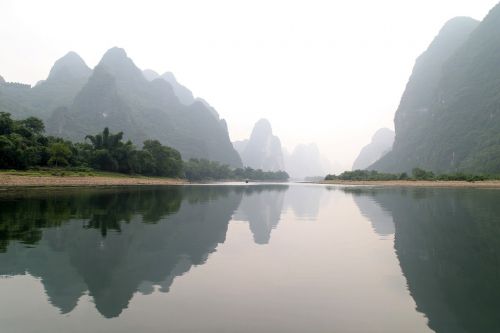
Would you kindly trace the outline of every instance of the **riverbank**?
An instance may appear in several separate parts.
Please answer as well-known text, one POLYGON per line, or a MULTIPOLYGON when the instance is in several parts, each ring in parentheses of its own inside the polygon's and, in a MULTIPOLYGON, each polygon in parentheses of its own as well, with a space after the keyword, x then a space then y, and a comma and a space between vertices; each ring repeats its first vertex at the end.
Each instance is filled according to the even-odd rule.
POLYGON ((68 172, 24 171, 2 171, 0 174, 0 187, 73 187, 112 186, 155 185, 180 185, 188 183, 186 179, 178 179, 154 177, 132 176, 122 174, 98 172, 87 173, 77 172, 68 172))
POLYGON ((500 188, 500 180, 490 180, 470 182, 464 181, 440 181, 410 180, 379 181, 355 181, 333 180, 328 181, 323 181, 319 182, 320 184, 341 185, 350 185, 357 186, 355 185, 370 186, 395 187, 460 187, 483 188, 500 188))

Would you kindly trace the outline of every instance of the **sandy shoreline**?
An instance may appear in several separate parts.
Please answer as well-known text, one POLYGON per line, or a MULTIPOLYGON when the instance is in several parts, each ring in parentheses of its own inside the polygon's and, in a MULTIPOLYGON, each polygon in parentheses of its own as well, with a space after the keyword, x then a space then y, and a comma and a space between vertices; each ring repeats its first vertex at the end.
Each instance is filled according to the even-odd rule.
POLYGON ((471 182, 463 181, 399 181, 401 180, 393 181, 350 181, 335 180, 331 181, 323 181, 319 184, 340 185, 355 185, 372 186, 395 187, 459 187, 482 188, 500 188, 500 180, 491 180, 471 182))
MULTIPOLYGON (((86 176, 78 176, 74 175, 66 176, 38 175, 24 175, 0 174, 0 187, 8 188, 15 187, 86 187, 109 186, 127 186, 180 185, 188 184, 188 180, 182 179, 145 177, 109 176, 98 175, 86 176)), ((399 180, 395 181, 351 181, 334 180, 317 182, 320 184, 332 185, 367 186, 396 187, 453 187, 486 188, 500 188, 500 180, 490 180, 473 182, 461 181, 403 181, 399 180)))
POLYGON ((123 177, 101 176, 48 176, 50 175, 37 176, 0 174, 0 187, 77 187, 90 186, 121 186, 144 185, 179 185, 186 184, 188 181, 181 179, 160 178, 138 177, 123 177))

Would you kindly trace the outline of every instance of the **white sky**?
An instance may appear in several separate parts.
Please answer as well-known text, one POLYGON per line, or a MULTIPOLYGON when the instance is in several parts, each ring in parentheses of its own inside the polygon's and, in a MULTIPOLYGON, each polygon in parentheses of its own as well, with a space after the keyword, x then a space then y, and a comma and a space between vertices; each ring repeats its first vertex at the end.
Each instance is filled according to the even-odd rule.
POLYGON ((172 71, 180 82, 213 105, 227 121, 232 141, 248 138, 255 122, 260 118, 269 118, 275 132, 290 151, 298 143, 316 142, 325 156, 349 169, 361 147, 368 143, 373 133, 380 127, 393 127, 393 117, 416 57, 424 50, 446 21, 455 16, 470 16, 481 20, 497 0, 333 1, 255 1, 182 0, 174 1, 104 1, 0 0, 0 73, 6 80, 33 83, 46 77, 53 63, 71 49, 80 54, 90 67, 94 67, 106 50, 114 46, 122 47, 141 69, 150 68, 159 72, 172 71))

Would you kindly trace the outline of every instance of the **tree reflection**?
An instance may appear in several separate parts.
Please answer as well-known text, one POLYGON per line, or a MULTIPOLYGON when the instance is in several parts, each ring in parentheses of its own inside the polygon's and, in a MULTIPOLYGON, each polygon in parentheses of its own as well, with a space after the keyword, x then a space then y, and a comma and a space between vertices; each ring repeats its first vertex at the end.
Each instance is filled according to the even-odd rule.
POLYGON ((110 229, 120 231, 120 224, 129 222, 132 214, 141 213, 145 222, 155 223, 163 216, 175 212, 179 209, 182 197, 178 188, 172 188, 167 191, 161 191, 157 189, 106 189, 102 190, 90 189, 47 191, 32 191, 27 193, 13 192, 0 196, 0 252, 4 252, 10 240, 20 241, 25 244, 35 244, 40 240, 43 228, 57 227, 71 219, 89 219, 84 227, 98 229, 104 237, 110 229))

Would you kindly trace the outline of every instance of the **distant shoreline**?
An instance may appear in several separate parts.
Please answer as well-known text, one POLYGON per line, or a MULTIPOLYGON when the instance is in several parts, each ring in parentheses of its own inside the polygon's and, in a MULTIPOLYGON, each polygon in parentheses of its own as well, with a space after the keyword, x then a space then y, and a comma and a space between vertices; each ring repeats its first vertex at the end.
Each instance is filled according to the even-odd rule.
POLYGON ((64 176, 52 175, 32 175, 28 173, 25 175, 19 174, 0 173, 0 188, 27 187, 82 187, 105 186, 140 186, 163 185, 181 185, 188 184, 188 180, 180 179, 132 176, 122 175, 71 175, 64 176))
POLYGON ((443 181, 435 180, 437 181, 423 180, 404 180, 382 181, 355 181, 333 180, 328 181, 321 181, 319 184, 360 186, 371 186, 394 187, 458 187, 481 188, 500 188, 500 180, 490 180, 469 182, 465 181, 443 181))

